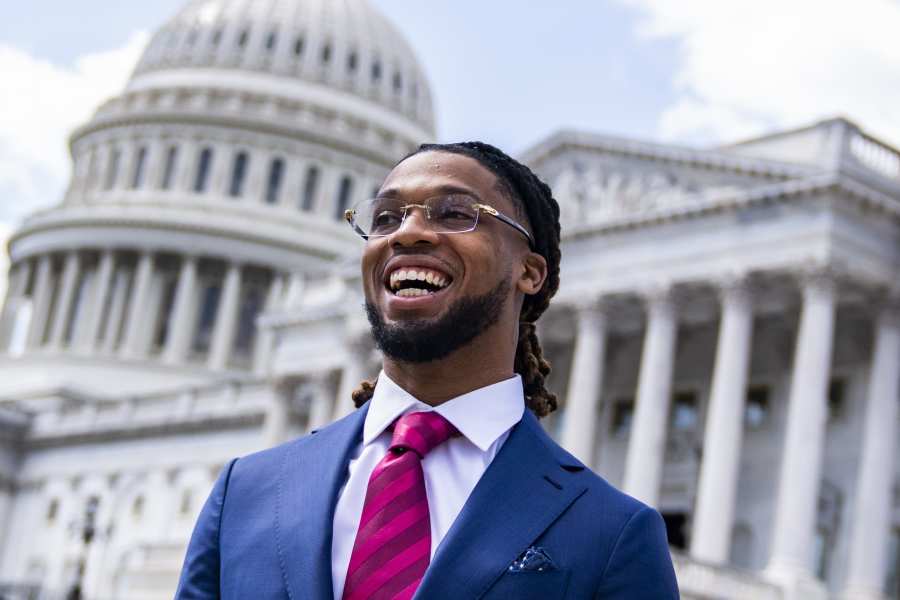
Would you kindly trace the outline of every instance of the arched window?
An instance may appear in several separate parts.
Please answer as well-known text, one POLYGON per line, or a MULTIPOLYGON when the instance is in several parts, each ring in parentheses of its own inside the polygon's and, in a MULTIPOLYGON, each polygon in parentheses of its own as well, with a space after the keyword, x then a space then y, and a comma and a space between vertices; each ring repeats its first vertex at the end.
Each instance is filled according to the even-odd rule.
POLYGON ((380 81, 381 76, 382 72, 381 63, 377 60, 372 63, 371 70, 371 78, 374 83, 380 81))
POLYGON ((400 72, 396 71, 393 76, 393 88, 396 93, 400 93, 402 89, 402 76, 400 72))
POLYGON ((216 47, 220 43, 222 36, 222 29, 220 28, 214 31, 211 41, 213 46, 216 47))
POLYGON ((192 350, 197 353, 202 353, 209 350, 210 344, 221 292, 221 285, 217 282, 209 281, 202 289, 200 296, 200 303, 198 309, 197 327, 192 344, 192 350))
POLYGON ((356 51, 352 51, 348 56, 347 61, 347 68, 348 72, 352 73, 356 71, 358 64, 358 56, 356 51))
POLYGON ((284 165, 284 161, 280 158, 276 158, 271 162, 268 177, 265 198, 266 203, 271 204, 277 203, 283 177, 284 165))
POLYGON ((178 148, 176 146, 172 146, 167 149, 166 157, 161 184, 160 187, 165 190, 171 188, 173 182, 176 164, 178 152, 178 148))
POLYGON ((248 30, 245 29, 240 32, 237 42, 238 47, 242 48, 246 45, 248 38, 249 34, 248 30))
POLYGON ((310 166, 307 170, 303 190, 303 194, 301 198, 300 208, 305 211, 310 211, 313 207, 318 186, 318 182, 320 174, 318 167, 314 166, 310 166))
POLYGON ((349 206, 352 190, 352 179, 346 175, 341 178, 338 191, 337 200, 335 207, 335 218, 341 221, 344 217, 344 212, 349 206))
POLYGON ((330 61, 332 52, 331 44, 327 44, 323 46, 321 53, 321 60, 323 65, 327 65, 330 61))
POLYGON ((229 189, 229 195, 233 197, 238 197, 242 195, 244 183, 246 176, 248 157, 246 152, 240 151, 234 158, 229 189))
POLYGON ((277 31, 271 31, 268 35, 266 39, 265 46, 266 50, 270 52, 274 50, 276 44, 277 38, 277 31))
POLYGON ((302 36, 296 38, 294 45, 294 48, 293 48, 295 56, 301 56, 304 48, 304 40, 302 36))
POLYGON ((147 147, 141 147, 138 151, 135 162, 132 178, 132 189, 139 189, 143 183, 143 181, 147 151, 147 147))
POLYGON ((207 186, 211 168, 211 164, 213 156, 211 148, 208 147, 203 149, 199 155, 193 189, 196 193, 201 193, 205 191, 207 186))
POLYGON ((118 149, 114 149, 110 155, 108 165, 104 187, 108 190, 112 189, 115 184, 118 177, 118 173, 121 154, 118 149))

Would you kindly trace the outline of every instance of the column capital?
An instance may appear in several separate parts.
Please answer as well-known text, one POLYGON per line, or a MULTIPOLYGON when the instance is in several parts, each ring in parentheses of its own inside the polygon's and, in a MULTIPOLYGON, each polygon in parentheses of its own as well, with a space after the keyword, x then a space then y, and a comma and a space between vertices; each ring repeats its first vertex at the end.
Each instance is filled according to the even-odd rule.
POLYGON ((720 300, 723 303, 737 302, 743 304, 751 304, 755 299, 758 289, 747 273, 729 273, 716 278, 715 283, 720 300))

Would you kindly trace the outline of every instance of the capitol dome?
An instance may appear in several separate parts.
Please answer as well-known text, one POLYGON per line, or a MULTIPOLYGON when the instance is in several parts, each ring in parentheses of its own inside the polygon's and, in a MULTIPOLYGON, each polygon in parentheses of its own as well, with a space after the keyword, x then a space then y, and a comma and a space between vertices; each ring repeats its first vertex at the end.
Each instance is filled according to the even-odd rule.
POLYGON ((0 324, 0 340, 16 359, 22 381, 118 394, 248 372, 264 363, 268 342, 257 335, 256 318, 265 311, 278 311, 334 275, 335 267, 353 260, 361 244, 343 220, 343 210, 373 194, 395 161, 434 136, 431 97, 425 76, 406 40, 365 0, 194 0, 154 34, 123 92, 102 104, 90 120, 71 133, 72 177, 61 204, 30 215, 9 240, 11 301, 0 324))

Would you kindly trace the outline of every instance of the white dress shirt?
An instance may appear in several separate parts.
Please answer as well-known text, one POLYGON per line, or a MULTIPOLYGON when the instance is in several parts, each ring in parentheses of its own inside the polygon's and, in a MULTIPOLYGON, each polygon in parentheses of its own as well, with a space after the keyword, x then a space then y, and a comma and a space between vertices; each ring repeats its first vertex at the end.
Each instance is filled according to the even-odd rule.
POLYGON ((378 378, 365 421, 362 442, 356 449, 349 463, 349 477, 339 493, 333 521, 332 566, 334 598, 340 600, 371 473, 387 452, 392 436, 388 428, 396 418, 409 412, 435 410, 455 426, 462 435, 450 439, 429 452, 422 462, 431 523, 431 558, 445 536, 477 483, 506 440, 510 429, 521 419, 524 411, 524 398, 521 380, 519 375, 454 398, 436 407, 432 407, 416 399, 394 382, 382 371, 378 378))

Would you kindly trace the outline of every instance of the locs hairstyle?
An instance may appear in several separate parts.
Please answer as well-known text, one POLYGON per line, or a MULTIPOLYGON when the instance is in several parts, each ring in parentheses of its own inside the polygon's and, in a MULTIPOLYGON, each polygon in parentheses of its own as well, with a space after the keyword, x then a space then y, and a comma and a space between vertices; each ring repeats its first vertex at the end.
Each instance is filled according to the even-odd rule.
MULTIPOLYGON (((472 158, 494 174, 516 206, 527 219, 535 240, 534 251, 543 256, 547 263, 548 275, 541 289, 537 294, 525 296, 520 314, 519 335, 514 370, 522 376, 526 405, 540 418, 557 409, 557 397, 545 388, 545 379, 552 368, 543 355, 534 324, 546 309, 559 287, 560 241, 559 208, 549 187, 528 168, 494 146, 478 141, 447 144, 423 144, 415 151, 400 161, 422 152, 442 152, 462 155, 472 158)), ((357 408, 370 399, 374 390, 374 382, 364 381, 351 396, 357 408)))

